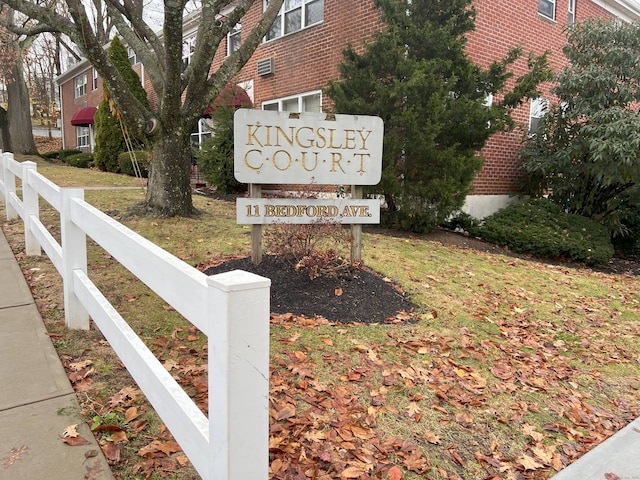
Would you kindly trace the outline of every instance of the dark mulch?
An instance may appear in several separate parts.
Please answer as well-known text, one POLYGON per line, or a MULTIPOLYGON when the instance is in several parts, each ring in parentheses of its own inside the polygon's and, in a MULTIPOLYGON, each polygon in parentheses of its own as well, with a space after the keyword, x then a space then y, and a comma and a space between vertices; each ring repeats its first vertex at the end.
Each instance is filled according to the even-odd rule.
POLYGON ((415 309, 415 305, 389 280, 367 269, 358 269, 349 274, 344 274, 334 277, 323 276, 311 280, 308 274, 302 271, 296 271, 292 265, 274 256, 266 256, 260 265, 254 265, 249 258, 232 259, 218 265, 207 268, 204 273, 210 275, 238 269, 248 271, 271 279, 271 312, 277 314, 289 313, 309 317, 322 317, 332 322, 347 323, 382 323, 386 321, 393 321, 397 318, 408 319, 408 313, 415 309))

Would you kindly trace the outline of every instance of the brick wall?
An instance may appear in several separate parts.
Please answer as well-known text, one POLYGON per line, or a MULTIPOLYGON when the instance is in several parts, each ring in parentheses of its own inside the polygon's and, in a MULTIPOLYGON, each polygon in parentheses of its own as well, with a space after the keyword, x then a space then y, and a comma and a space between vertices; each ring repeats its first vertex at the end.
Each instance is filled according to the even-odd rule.
MULTIPOLYGON (((507 1, 485 0, 475 0, 474 4, 477 12, 476 23, 476 30, 468 36, 467 53, 477 63, 485 68, 493 61, 503 58, 512 47, 519 46, 524 48, 523 57, 514 67, 514 79, 525 73, 527 54, 531 51, 538 55, 550 50, 549 60, 554 71, 558 71, 566 63, 561 49, 566 42, 565 30, 568 20, 568 0, 557 0, 555 22, 538 14, 538 2, 534 0, 511 0, 507 1)), ((530 106, 528 102, 513 113, 514 119, 522 126, 511 133, 499 133, 490 139, 481 153, 485 160, 483 168, 473 183, 473 195, 503 195, 516 192, 520 174, 517 169, 516 153, 528 128, 530 106)), ((612 18, 611 14, 590 1, 578 1, 576 9, 576 21, 591 17, 612 18)), ((543 85, 543 96, 550 98, 550 85, 543 85)))
MULTIPOLYGON (((254 79, 254 106, 261 109, 262 102, 299 94, 323 88, 329 79, 339 78, 338 65, 342 59, 342 51, 350 44, 358 48, 364 38, 368 38, 379 25, 379 16, 371 1, 345 2, 341 0, 324 0, 324 21, 304 29, 261 44, 237 78, 239 82, 254 79), (261 77, 256 74, 258 61, 270 57, 274 59, 274 74, 261 77)), ((262 2, 256 2, 243 21, 243 35, 247 35, 250 28, 262 15, 262 2)), ((323 97, 323 109, 329 109, 329 100, 323 97)))
POLYGON ((63 114, 62 121, 64 122, 63 131, 63 144, 65 148, 76 148, 77 142, 76 131, 76 127, 71 124, 71 120, 74 114, 79 110, 86 107, 97 106, 101 101, 103 97, 102 79, 98 76, 97 88, 93 89, 93 68, 89 64, 84 70, 80 70, 73 75, 69 80, 61 85, 61 106, 63 114), (87 81, 86 94, 76 98, 75 95, 75 78, 85 73, 87 76, 87 81))
MULTIPOLYGON (((323 89, 329 80, 338 78, 338 65, 342 59, 342 52, 349 43, 360 50, 363 39, 369 39, 380 26, 378 12, 374 9, 372 0, 345 2, 341 0, 324 0, 324 22, 260 44, 255 53, 235 79, 237 83, 253 81, 253 100, 256 108, 261 108, 263 102, 323 89), (257 76, 257 61, 270 57, 274 59, 274 73, 266 76, 257 76)), ((524 57, 513 68, 516 77, 526 71, 526 58, 529 51, 540 54, 547 50, 551 51, 550 62, 556 71, 565 63, 561 52, 565 39, 564 29, 567 23, 567 0, 557 0, 555 22, 538 15, 538 2, 534 0, 475 0, 474 5, 477 11, 476 30, 469 35, 466 50, 472 59, 483 67, 503 58, 512 46, 524 47, 524 57)), ((473 193, 477 195, 504 195, 515 192, 517 185, 516 153, 528 126, 530 107, 528 103, 514 112, 514 118, 522 127, 511 133, 500 133, 491 138, 480 154, 485 158, 485 165, 473 183, 473 193)), ((88 94, 84 98, 74 99, 73 78, 62 86, 65 124, 65 146, 75 146, 75 128, 68 123, 76 110, 84 106, 98 104, 102 95, 102 86, 95 92, 90 91, 91 73, 89 67, 88 78, 88 94)), ((612 18, 611 14, 590 0, 578 0, 576 10, 576 21, 591 17, 612 18)), ((257 1, 243 19, 243 40, 262 15, 263 2, 257 1)), ((227 47, 225 38, 213 61, 213 70, 217 69, 226 56, 227 47)), ((146 76, 145 83, 153 109, 159 101, 146 76)), ((323 94, 323 110, 330 110, 330 101, 323 94)), ((542 94, 548 97, 550 85, 544 85, 542 94)), ((143 74, 138 64, 138 73, 143 74)))

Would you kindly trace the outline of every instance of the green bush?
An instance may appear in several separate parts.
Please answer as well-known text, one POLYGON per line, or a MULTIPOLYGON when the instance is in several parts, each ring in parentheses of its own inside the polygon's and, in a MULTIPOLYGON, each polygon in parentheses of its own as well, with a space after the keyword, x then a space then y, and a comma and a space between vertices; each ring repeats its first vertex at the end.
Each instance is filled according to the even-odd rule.
POLYGON ((51 151, 43 153, 41 155, 43 158, 51 160, 52 159, 58 159, 60 154, 60 151, 58 150, 54 150, 56 151, 51 151))
POLYGON ((74 149, 63 149, 58 151, 58 157, 61 161, 65 161, 66 163, 66 160, 69 156, 76 155, 84 152, 80 151, 82 150, 74 149))
POLYGON ((616 236, 611 240, 617 253, 624 257, 640 259, 640 205, 628 210, 622 221, 625 230, 625 234, 616 236))
POLYGON ((194 154, 198 166, 208 184, 214 186, 219 193, 227 194, 237 192, 240 188, 240 183, 234 178, 234 154, 233 121, 235 109, 231 108, 219 108, 212 114, 215 122, 212 138, 205 140, 200 150, 195 150, 194 154))
POLYGON ((134 157, 139 167, 141 176, 144 178, 148 178, 149 157, 147 152, 143 150, 136 150, 129 153, 130 152, 125 152, 118 155, 118 159, 119 171, 124 174, 131 176, 137 176, 132 163, 132 156, 134 157))
POLYGON ((585 217, 566 213, 556 204, 544 198, 537 198, 523 202, 515 203, 486 218, 478 233, 484 240, 500 245, 506 246, 515 252, 550 258, 566 258, 571 260, 584 262, 588 265, 603 265, 615 254, 607 228, 585 217))
POLYGON ((78 168, 88 168, 93 165, 93 154, 85 152, 86 153, 81 153, 70 155, 65 158, 65 162, 69 165, 78 168))

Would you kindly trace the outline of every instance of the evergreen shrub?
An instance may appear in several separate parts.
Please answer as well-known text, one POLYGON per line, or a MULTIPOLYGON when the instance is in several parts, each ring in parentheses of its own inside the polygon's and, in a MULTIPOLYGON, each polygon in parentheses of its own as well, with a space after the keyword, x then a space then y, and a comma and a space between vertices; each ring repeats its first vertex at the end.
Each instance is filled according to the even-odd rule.
POLYGON ((53 151, 45 152, 41 154, 42 157, 46 159, 52 160, 53 159, 58 159, 60 154, 60 152, 59 150, 55 150, 53 151))
POLYGON ((93 164, 93 154, 86 152, 81 153, 70 155, 65 158, 65 162, 69 165, 73 167, 80 168, 90 168, 93 164))
POLYGON ((78 154, 83 153, 81 150, 75 149, 62 149, 58 151, 58 156, 57 158, 61 160, 66 162, 67 157, 78 154))
POLYGON ((628 209, 626 214, 622 222, 625 230, 624 234, 613 237, 612 242, 616 251, 620 256, 629 258, 640 259, 640 204, 636 208, 628 209))
POLYGON ((143 150, 135 150, 131 152, 125 152, 118 155, 118 159, 119 171, 124 174, 131 176, 137 176, 132 163, 132 156, 134 157, 140 169, 140 172, 143 178, 148 178, 149 161, 149 157, 147 152, 143 150))
POLYGON ((507 247, 515 252, 550 258, 564 258, 585 263, 589 265, 603 265, 615 254, 607 228, 586 217, 566 213, 556 204, 544 198, 537 198, 512 204, 485 219, 478 232, 480 237, 489 242, 507 247))
POLYGON ((234 150, 233 123, 235 108, 219 108, 212 114, 215 124, 211 138, 205 140, 200 149, 193 151, 198 166, 208 184, 215 187, 218 192, 224 194, 236 193, 241 189, 240 184, 234 177, 234 150))

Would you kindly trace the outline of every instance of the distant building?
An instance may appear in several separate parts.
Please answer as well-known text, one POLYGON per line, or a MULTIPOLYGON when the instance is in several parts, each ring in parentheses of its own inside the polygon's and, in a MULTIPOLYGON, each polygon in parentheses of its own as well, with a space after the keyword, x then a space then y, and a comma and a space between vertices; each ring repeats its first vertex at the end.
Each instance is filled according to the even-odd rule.
MULTIPOLYGON (((338 0, 300 0, 296 2, 286 2, 270 31, 247 64, 237 76, 237 82, 258 109, 286 111, 327 111, 331 109, 330 100, 321 93, 328 81, 339 77, 338 66, 342 59, 342 52, 349 43, 357 48, 382 26, 372 0, 349 2, 338 0)), ((477 11, 476 30, 468 36, 467 52, 474 61, 484 67, 504 57, 510 48, 520 46, 539 55, 549 49, 551 65, 557 70, 565 64, 562 49, 566 39, 565 30, 567 25, 592 17, 630 21, 640 20, 640 3, 634 0, 512 0, 503 3, 491 0, 475 0, 474 5, 477 11)), ((484 166, 474 181, 472 194, 467 198, 464 210, 480 219, 506 205, 517 190, 518 175, 515 155, 527 130, 535 129, 549 99, 548 87, 544 96, 517 110, 513 116, 522 128, 510 133, 499 133, 492 137, 480 154, 485 158, 484 166)), ((85 61, 75 65, 58 78, 61 98, 64 147, 92 150, 93 138, 91 107, 96 107, 102 98, 102 84, 94 69, 85 61)), ((227 38, 216 55, 212 68, 217 68, 226 56, 241 44, 243 31, 249 31, 261 17, 264 2, 256 2, 241 22, 227 38)), ((193 51, 198 17, 191 15, 185 19, 183 51, 185 66, 193 51)), ((131 63, 140 75, 153 106, 157 100, 145 77, 143 68, 131 51, 131 63)), ((205 114, 192 138, 195 143, 211 133, 209 121, 205 114)), ((516 77, 526 72, 526 58, 515 66, 516 77)))

